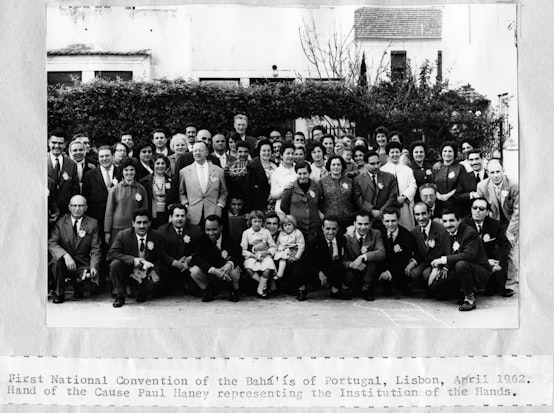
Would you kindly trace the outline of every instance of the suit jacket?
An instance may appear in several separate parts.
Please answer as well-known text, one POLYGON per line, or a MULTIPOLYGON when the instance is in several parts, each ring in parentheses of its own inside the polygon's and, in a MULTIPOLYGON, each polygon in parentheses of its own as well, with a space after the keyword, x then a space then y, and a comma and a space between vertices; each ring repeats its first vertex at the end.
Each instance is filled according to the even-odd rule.
MULTIPOLYGON (((138 157, 134 159, 138 162, 138 167, 136 171, 135 180, 138 182, 143 178, 150 174, 150 171, 144 167, 142 163, 138 157)), ((150 166, 153 171, 153 168, 151 164, 150 166)))
MULTIPOLYGON (((172 193, 171 195, 172 199, 177 200, 179 197, 179 188, 181 184, 180 179, 180 171, 184 168, 194 163, 194 158, 192 152, 187 151, 176 159, 173 169, 173 181, 176 185, 172 185, 172 193)), ((207 155, 207 160, 213 164, 217 166, 221 166, 218 158, 211 153, 207 155)))
MULTIPOLYGON (((219 167, 208 162, 209 175, 207 189, 203 194, 202 192, 194 163, 182 169, 180 173, 179 199, 182 204, 188 204, 188 213, 192 224, 198 225, 203 213, 205 218, 209 215, 218 213, 217 204, 219 204, 223 207, 225 206, 227 197, 227 190, 223 170, 219 167)), ((218 214, 221 215, 221 210, 218 214)))
MULTIPOLYGON (((329 252, 328 243, 323 233, 319 233, 310 237, 306 243, 306 248, 301 260, 305 263, 314 267, 319 271, 325 273, 331 266, 333 262, 332 258, 329 252)), ((343 260, 345 252, 346 240, 344 236, 338 234, 336 238, 338 250, 338 259, 343 260)))
POLYGON ((270 184, 264 169, 258 156, 251 161, 247 165, 246 189, 245 194, 246 211, 258 210, 265 211, 267 207, 270 193, 270 184))
POLYGON ((76 263, 78 271, 83 268, 94 268, 98 271, 101 257, 100 248, 100 241, 98 225, 97 221, 93 218, 87 216, 83 216, 80 227, 81 231, 79 235, 74 233, 70 214, 66 214, 57 221, 54 227, 50 238, 48 244, 49 251, 56 261, 63 257, 66 253, 70 255, 76 263))
POLYGON ((420 226, 417 226, 411 231, 416 241, 416 259, 419 264, 424 263, 428 266, 430 266, 432 260, 445 256, 451 253, 450 244, 450 238, 448 233, 442 224, 432 220, 428 236, 427 241, 424 240, 422 231, 420 226))
MULTIPOLYGON (((494 259, 499 261, 502 268, 507 270, 508 260, 511 247, 511 244, 507 238, 501 223, 499 221, 487 216, 483 221, 482 230, 480 235, 488 259, 494 259)), ((462 222, 477 231, 476 223, 471 216, 466 216, 462 222)))
MULTIPOLYGON (((467 172, 462 168, 458 179, 458 183, 454 197, 456 205, 462 217, 470 214, 471 201, 470 197, 470 193, 476 191, 477 187, 477 181, 474 172, 467 172)), ((483 178, 485 179, 488 177, 486 171, 483 178)))
POLYGON ((397 235, 392 246, 391 246, 386 234, 383 234, 386 254, 386 257, 383 263, 382 271, 389 270, 392 274, 399 273, 404 273, 404 270, 412 258, 416 259, 416 251, 417 249, 415 237, 409 230, 399 225, 397 235))
MULTIPOLYGON (((108 261, 118 260, 129 266, 134 266, 134 259, 139 257, 138 242, 134 228, 128 228, 119 232, 109 250, 107 256, 108 261)), ((165 256, 164 239, 159 231, 150 229, 147 233, 146 237, 145 260, 154 264, 154 269, 159 276, 161 276, 161 267, 165 256)))
POLYGON ((377 189, 368 172, 363 172, 354 179, 353 186, 356 205, 359 209, 370 211, 374 209, 381 211, 390 206, 394 206, 398 195, 398 189, 397 182, 394 175, 380 170, 377 174, 377 189))
POLYGON ((197 247, 199 239, 202 234, 201 230, 197 227, 186 224, 183 230, 183 235, 181 240, 171 222, 161 226, 158 230, 161 234, 164 240, 165 253, 164 256, 164 264, 169 268, 174 260, 178 260, 183 257, 188 257, 193 255, 197 247))
MULTIPOLYGON (((153 194, 153 175, 149 174, 140 180, 139 184, 143 185, 147 193, 148 205, 148 209, 152 212, 153 194)), ((166 180, 166 187, 164 188, 166 197, 166 206, 171 205, 174 201, 173 194, 176 192, 171 189, 174 185, 172 180, 170 176, 166 174, 165 178, 166 180), (167 183, 169 183, 169 188, 167 188, 167 183)))
MULTIPOLYGON (((88 160, 85 156, 81 178, 79 182, 80 182, 80 187, 82 192, 82 185, 84 177, 87 172, 96 168, 96 164, 93 163, 88 161, 88 160)), ((78 173, 78 165, 76 162, 77 170, 77 175, 78 173)))
POLYGON ((50 155, 48 153, 47 158, 48 175, 56 184, 56 203, 61 213, 68 213, 69 209, 68 208, 69 202, 72 197, 80 193, 80 188, 77 170, 77 165, 68 156, 63 156, 63 165, 60 171, 60 176, 56 178, 50 155))
POLYGON ((500 202, 497 198, 492 180, 488 178, 480 182, 477 186, 477 191, 479 195, 485 197, 491 206, 492 216, 495 219, 500 220, 500 210, 502 210, 509 223, 506 231, 516 236, 519 234, 519 188, 517 183, 513 182, 505 175, 501 187, 502 192, 500 202))
POLYGON ((216 243, 212 242, 206 234, 201 234, 198 239, 197 246, 192 259, 191 265, 197 265, 206 275, 211 267, 220 268, 224 266, 227 261, 231 261, 235 267, 242 265, 243 260, 241 247, 235 242, 234 242, 224 234, 222 239, 221 250, 217 248, 216 243))
MULTIPOLYGON (((100 166, 96 168, 92 169, 84 175, 83 180, 82 194, 87 200, 88 209, 87 210, 87 214, 97 220, 101 231, 103 231, 106 208, 109 189, 112 189, 106 187, 100 166)), ((121 172, 118 167, 114 166, 113 177, 118 182, 122 180, 121 172)))
POLYGON ((448 269, 453 269, 456 263, 463 260, 483 267, 489 271, 491 268, 486 255, 482 241, 477 232, 473 228, 461 223, 454 238, 455 239, 451 254, 446 255, 448 269))
POLYGON ((358 236, 357 232, 351 235, 347 233, 345 236, 346 241, 344 259, 344 265, 348 268, 349 264, 361 255, 364 254, 368 262, 377 262, 385 259, 386 253, 381 233, 379 230, 370 229, 366 235, 361 249, 357 238, 358 236))

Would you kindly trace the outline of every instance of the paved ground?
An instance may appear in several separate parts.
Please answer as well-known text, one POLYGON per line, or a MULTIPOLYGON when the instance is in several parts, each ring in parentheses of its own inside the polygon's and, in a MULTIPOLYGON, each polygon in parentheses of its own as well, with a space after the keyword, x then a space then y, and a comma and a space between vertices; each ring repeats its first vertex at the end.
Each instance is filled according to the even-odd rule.
POLYGON ((478 297, 478 309, 473 311, 461 313, 454 301, 440 302, 424 298, 422 293, 413 297, 389 298, 377 295, 376 300, 371 303, 358 298, 350 301, 331 300, 325 290, 309 294, 309 301, 299 302, 292 296, 283 295, 265 300, 247 296, 238 303, 229 302, 226 295, 219 295, 214 302, 202 303, 199 298, 188 296, 163 298, 136 304, 135 299, 127 299, 126 305, 118 309, 112 307, 112 298, 107 294, 97 297, 73 300, 70 292, 65 295, 69 297, 64 304, 53 304, 50 299, 47 306, 47 326, 54 327, 175 328, 202 328, 207 323, 215 328, 229 328, 241 319, 240 328, 264 328, 269 317, 273 328, 357 328, 514 328, 518 328, 518 295, 508 298, 498 297, 478 297), (255 311, 256 317, 251 317, 255 311))

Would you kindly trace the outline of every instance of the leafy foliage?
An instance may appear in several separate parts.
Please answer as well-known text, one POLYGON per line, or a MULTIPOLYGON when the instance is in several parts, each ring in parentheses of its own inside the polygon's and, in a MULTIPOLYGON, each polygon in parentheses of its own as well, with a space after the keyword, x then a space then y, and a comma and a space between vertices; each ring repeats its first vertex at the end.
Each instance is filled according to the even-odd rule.
POLYGON ((307 81, 300 83, 283 83, 236 87, 202 84, 181 79, 171 81, 133 82, 97 80, 74 87, 50 87, 48 92, 48 130, 60 127, 65 130, 68 136, 80 132, 88 133, 94 144, 115 142, 123 130, 130 131, 137 137, 147 137, 154 128, 163 127, 171 134, 184 130, 185 123, 192 122, 213 132, 226 132, 232 129, 233 116, 239 112, 249 116, 249 132, 254 135, 267 135, 272 126, 297 118, 328 117, 334 119, 348 119, 356 123, 356 135, 366 136, 382 125, 404 133, 408 142, 424 137, 430 147, 436 148, 446 139, 458 142, 465 137, 475 138, 488 152, 498 144, 499 118, 487 110, 489 102, 468 86, 457 90, 449 89, 447 82, 431 82, 430 77, 430 65, 423 65, 418 77, 408 72, 402 81, 380 83, 369 87, 347 86, 341 82, 327 82, 307 81))

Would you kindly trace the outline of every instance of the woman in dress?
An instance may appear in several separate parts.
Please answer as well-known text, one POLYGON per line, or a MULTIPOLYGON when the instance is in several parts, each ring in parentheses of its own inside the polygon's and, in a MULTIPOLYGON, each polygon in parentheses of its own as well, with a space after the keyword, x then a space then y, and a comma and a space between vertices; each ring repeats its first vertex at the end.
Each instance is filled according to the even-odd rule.
POLYGON ((291 188, 297 177, 294 168, 294 155, 295 147, 293 143, 289 142, 286 142, 282 145, 281 150, 282 162, 273 173, 271 177, 271 187, 270 194, 273 200, 275 200, 275 212, 279 214, 281 219, 284 215, 280 207, 281 202, 281 198, 285 189, 291 188))
POLYGON ((126 158, 121 165, 123 179, 111 188, 108 194, 104 224, 105 240, 108 245, 114 240, 118 232, 132 226, 132 213, 139 208, 147 208, 148 205, 146 189, 140 184, 135 179, 138 166, 137 160, 133 158, 126 158))
POLYGON ((169 159, 164 155, 160 153, 153 156, 154 173, 147 176, 140 180, 140 184, 143 185, 147 193, 148 208, 152 213, 152 228, 155 229, 168 222, 168 218, 167 207, 172 203, 169 195, 175 192, 170 190, 172 189, 172 181, 169 174, 167 174, 167 169, 170 163, 169 159))
POLYGON ((327 168, 330 173, 319 181, 320 193, 319 204, 319 208, 325 216, 330 215, 334 215, 338 217, 339 221, 339 230, 340 234, 344 234, 347 227, 353 223, 355 208, 354 203, 353 182, 351 178, 347 177, 344 171, 346 167, 346 163, 343 158, 338 155, 333 155, 327 161, 327 168))
POLYGON ((317 183, 323 176, 327 175, 328 172, 325 167, 326 162, 324 156, 326 151, 322 143, 318 142, 310 142, 307 147, 308 161, 311 162, 311 170, 310 179, 317 183))
POLYGON ((435 216, 441 216, 442 210, 447 207, 454 207, 454 195, 458 184, 458 180, 463 168, 456 160, 456 148, 453 142, 447 141, 441 147, 441 163, 439 169, 435 173, 435 177, 434 182, 437 188, 437 198, 435 210, 435 216))
POLYGON ((138 161, 136 173, 136 180, 139 181, 143 178, 149 174, 153 173, 152 157, 155 152, 155 147, 153 143, 149 141, 141 141, 134 149, 134 151, 136 158, 138 161))
POLYGON ((272 174, 278 168, 271 160, 272 148, 271 140, 265 139, 260 141, 257 146, 258 156, 248 163, 247 168, 246 182, 247 190, 245 197, 248 202, 247 211, 257 210, 266 211, 269 201, 272 174))
POLYGON ((387 151, 389 162, 380 168, 381 170, 395 175, 398 187, 397 204, 400 213, 399 224, 411 231, 415 226, 412 209, 414 201, 415 194, 417 190, 417 184, 412 169, 400 162, 402 151, 402 145, 397 142, 390 142, 387 146, 387 151))

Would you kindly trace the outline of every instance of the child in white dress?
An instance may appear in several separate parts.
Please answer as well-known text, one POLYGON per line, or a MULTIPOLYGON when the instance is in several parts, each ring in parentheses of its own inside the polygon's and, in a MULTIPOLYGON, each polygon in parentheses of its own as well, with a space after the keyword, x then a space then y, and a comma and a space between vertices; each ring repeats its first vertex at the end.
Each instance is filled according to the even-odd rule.
POLYGON ((278 262, 278 269, 274 279, 279 279, 283 277, 286 268, 287 262, 294 262, 300 259, 305 249, 305 242, 304 237, 301 231, 297 229, 297 221, 292 215, 286 215, 282 223, 282 230, 277 239, 277 250, 274 256, 274 260, 278 262))
POLYGON ((242 252, 244 259, 244 267, 247 273, 254 279, 258 281, 257 295, 262 298, 267 298, 266 289, 268 281, 276 269, 273 258, 276 249, 275 242, 269 231, 263 225, 265 218, 263 212, 258 210, 253 210, 248 216, 248 223, 250 227, 243 232, 241 242, 242 252))

